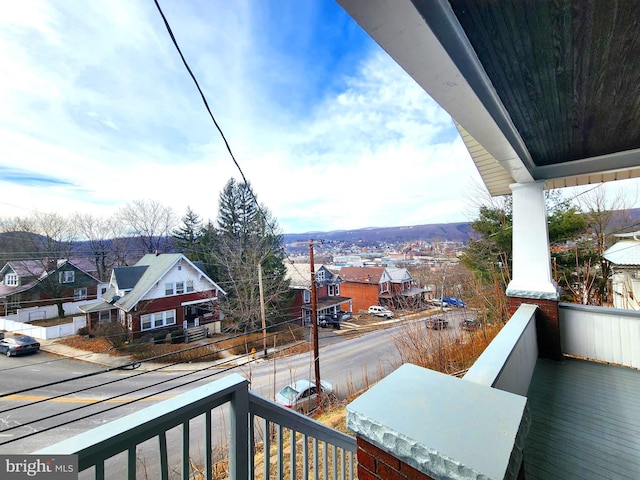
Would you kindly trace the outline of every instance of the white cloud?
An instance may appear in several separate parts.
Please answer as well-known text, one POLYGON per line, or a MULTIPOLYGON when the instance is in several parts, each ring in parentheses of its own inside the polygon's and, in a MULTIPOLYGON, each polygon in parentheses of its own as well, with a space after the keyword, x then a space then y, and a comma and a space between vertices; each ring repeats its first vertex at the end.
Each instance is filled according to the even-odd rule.
MULTIPOLYGON (((163 2, 167 18, 247 179, 252 183, 260 201, 270 209, 286 232, 356 228, 467 220, 465 191, 470 180, 479 177, 450 119, 406 74, 372 43, 336 5, 319 2, 298 3, 195 1, 191 2, 163 2)), ((182 215, 188 205, 204 219, 215 219, 219 194, 229 177, 241 178, 167 34, 153 3, 110 0, 86 2, 31 1, 17 2, 0 21, 0 174, 2 216, 25 214, 30 209, 108 214, 127 201, 154 198, 182 215)))

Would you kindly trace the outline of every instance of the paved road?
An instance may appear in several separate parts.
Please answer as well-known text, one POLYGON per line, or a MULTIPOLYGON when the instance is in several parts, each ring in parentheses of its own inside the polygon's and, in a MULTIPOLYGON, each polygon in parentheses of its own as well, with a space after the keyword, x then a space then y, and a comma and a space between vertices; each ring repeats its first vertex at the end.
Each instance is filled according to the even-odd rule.
MULTIPOLYGON (((97 374, 105 370, 104 366, 59 357, 41 351, 36 355, 10 358, 0 357, 0 374, 3 380, 0 388, 0 419, 0 453, 31 452, 117 418, 131 413, 164 399, 181 393, 235 371, 240 373, 251 382, 252 390, 268 398, 273 398, 276 391, 297 378, 314 378, 314 368, 311 353, 278 359, 261 359, 229 371, 230 365, 204 370, 196 368, 185 371, 168 371, 147 372, 136 370, 120 370, 97 374), (23 390, 70 378, 76 380, 27 391, 23 390), (53 426, 69 422, 64 426, 47 430, 53 426), (20 392, 12 396, 5 396, 9 392, 20 392)), ((394 339, 403 333, 405 323, 400 323, 386 329, 355 337, 346 329, 339 331, 321 330, 320 368, 322 378, 333 382, 341 399, 374 382, 400 365, 400 358, 394 339)), ((457 317, 452 317, 450 324, 457 325, 457 317)))

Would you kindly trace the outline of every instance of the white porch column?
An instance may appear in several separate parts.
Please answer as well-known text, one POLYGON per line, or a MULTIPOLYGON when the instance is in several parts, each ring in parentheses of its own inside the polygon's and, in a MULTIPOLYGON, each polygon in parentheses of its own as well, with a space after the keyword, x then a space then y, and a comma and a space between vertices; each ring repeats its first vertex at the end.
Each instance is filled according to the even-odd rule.
POLYGON ((559 292, 552 275, 550 259, 547 219, 544 192, 544 182, 532 182, 530 183, 519 183, 510 185, 513 195, 513 262, 512 279, 507 288, 506 294, 510 297, 521 297, 531 299, 538 299, 559 300, 559 292))

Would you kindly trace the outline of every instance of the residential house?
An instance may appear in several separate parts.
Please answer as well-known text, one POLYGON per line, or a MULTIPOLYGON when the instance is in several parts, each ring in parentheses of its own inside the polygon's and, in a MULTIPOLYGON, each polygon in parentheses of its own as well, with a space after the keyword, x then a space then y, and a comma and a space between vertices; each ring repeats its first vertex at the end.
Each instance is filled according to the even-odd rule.
POLYGON ((343 281, 342 289, 343 293, 353 298, 353 304, 356 311, 365 310, 372 305, 381 305, 394 310, 398 309, 417 308, 424 306, 424 299, 425 290, 416 286, 415 281, 406 268, 388 267, 356 267, 350 266, 340 268, 339 274, 343 281))
POLYGON ((388 296, 391 295, 392 289, 391 278, 384 267, 358 267, 349 266, 343 267, 339 270, 339 276, 343 279, 342 290, 343 294, 352 298, 354 311, 367 310, 370 305, 377 305, 390 306, 388 296))
POLYGON ((392 308, 397 309, 418 309, 425 306, 425 294, 427 290, 417 286, 415 281, 406 268, 386 267, 386 270, 391 280, 391 292, 380 297, 387 299, 392 308))
POLYGON ((622 239, 613 245, 605 251, 604 256, 611 264, 611 268, 613 273, 610 279, 613 298, 613 304, 614 308, 636 310, 640 310, 640 232, 632 232, 630 233, 618 234, 614 236, 622 239))
MULTIPOLYGON (((340 317, 340 312, 352 312, 352 298, 343 295, 342 289, 343 281, 339 275, 333 272, 323 265, 315 265, 314 270, 314 275, 316 282, 316 304, 317 319, 340 317)), ((299 318, 302 325, 310 325, 312 316, 311 279, 311 271, 310 264, 300 263, 287 264, 287 276, 290 280, 290 286, 296 293, 292 307, 291 318, 299 318)))
POLYGON ((182 254, 166 254, 147 254, 134 265, 125 267, 115 267, 112 272, 108 289, 101 297, 101 301, 81 307, 86 316, 89 330, 95 329, 99 323, 117 321, 123 324, 134 339, 148 333, 207 324, 221 319, 219 307, 219 296, 226 294, 204 271, 182 254))
POLYGON ((83 262, 65 259, 51 261, 44 259, 27 260, 11 261, 5 264, 0 271, 0 296, 1 314, 6 315, 13 314, 19 309, 87 300, 96 298, 99 280, 88 271, 80 267, 83 262))

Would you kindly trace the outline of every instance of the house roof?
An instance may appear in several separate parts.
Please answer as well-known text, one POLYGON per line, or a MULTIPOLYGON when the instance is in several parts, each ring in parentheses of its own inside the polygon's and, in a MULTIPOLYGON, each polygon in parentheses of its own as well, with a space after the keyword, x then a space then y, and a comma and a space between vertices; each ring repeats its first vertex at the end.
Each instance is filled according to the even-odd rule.
POLYGON ((379 284, 385 272, 385 267, 342 267, 339 272, 340 277, 344 280, 349 282, 370 283, 379 284))
POLYGON ((629 240, 625 239, 615 243, 604 252, 605 259, 615 265, 622 266, 640 266, 640 241, 636 240, 629 240))
MULTIPOLYGON (((291 288, 299 288, 310 289, 311 285, 311 269, 309 263, 287 263, 286 266, 287 271, 286 276, 290 281, 291 288)), ((314 264, 314 272, 316 272, 322 268, 323 264, 314 264)))
POLYGON ((391 283, 400 283, 400 282, 412 280, 411 276, 406 268, 390 267, 386 267, 386 270, 391 279, 391 283))
POLYGON ((56 263, 56 268, 46 271, 46 260, 42 259, 35 259, 33 260, 23 260, 7 262, 0 270, 0 276, 2 276, 10 270, 17 274, 21 279, 21 284, 17 286, 12 286, 0 285, 0 298, 10 295, 14 295, 31 289, 40 281, 60 269, 65 265, 70 265, 75 269, 82 272, 96 281, 100 281, 83 268, 77 264, 85 264, 75 260, 59 259, 56 263), (25 279, 30 281, 24 282, 25 279))
MULTIPOLYGON (((215 288, 223 294, 227 293, 221 288, 202 271, 182 254, 148 254, 143 257, 133 266, 114 269, 112 279, 112 285, 103 296, 103 300, 126 311, 131 311, 155 284, 163 278, 170 268, 180 261, 186 262, 202 274, 205 279, 215 288), (119 290, 130 290, 121 296, 117 296, 117 290, 113 284, 114 280, 119 290)), ((103 301, 95 304, 87 305, 84 310, 88 311, 103 310, 103 301)))
POLYGON ((373 0, 337 0, 343 7, 404 70, 451 115, 487 188, 492 195, 511 194, 509 184, 542 181, 548 189, 631 178, 640 176, 640 120, 640 61, 640 38, 637 34, 640 2, 613 0, 605 2, 586 2, 579 0, 514 2, 505 0, 435 0, 430 2, 373 0))

